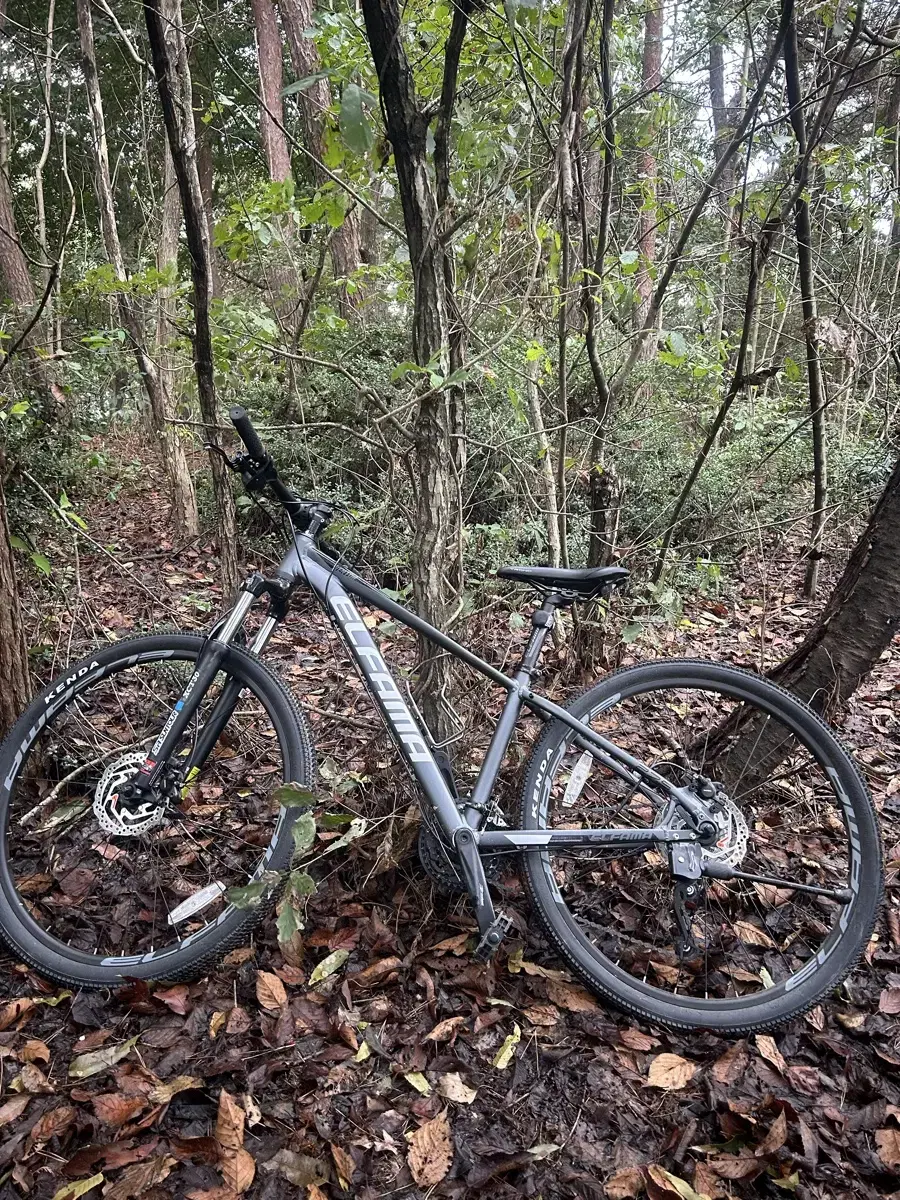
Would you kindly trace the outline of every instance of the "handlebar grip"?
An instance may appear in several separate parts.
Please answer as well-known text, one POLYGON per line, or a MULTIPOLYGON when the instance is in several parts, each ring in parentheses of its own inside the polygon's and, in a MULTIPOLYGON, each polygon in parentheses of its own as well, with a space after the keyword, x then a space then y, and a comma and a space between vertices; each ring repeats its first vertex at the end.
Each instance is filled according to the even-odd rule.
POLYGON ((233 406, 230 410, 229 416, 236 430, 252 458, 261 460, 266 458, 266 451, 254 427, 247 410, 242 406, 233 406))

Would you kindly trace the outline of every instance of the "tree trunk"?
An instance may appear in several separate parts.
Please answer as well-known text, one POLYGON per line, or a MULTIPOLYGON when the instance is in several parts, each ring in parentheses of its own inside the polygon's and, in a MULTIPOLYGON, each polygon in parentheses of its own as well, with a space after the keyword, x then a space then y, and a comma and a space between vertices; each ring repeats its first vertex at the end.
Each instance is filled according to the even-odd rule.
MULTIPOLYGON (((176 524, 181 533, 193 537, 198 529, 196 503, 183 450, 174 430, 167 426, 167 418, 170 414, 166 393, 158 368, 148 353, 143 320, 130 293, 124 288, 117 293, 116 300, 120 320, 129 337, 140 376, 148 399, 152 428, 166 467, 176 524)), ((128 279, 118 229, 111 178, 104 112, 98 77, 90 0, 75 0, 84 76, 94 140, 97 194, 100 211, 102 235, 107 257, 118 281, 127 286, 128 279)), ((177 225, 175 235, 177 247, 177 225)))
MULTIPOLYGON (((418 365, 430 364, 443 376, 450 374, 452 345, 460 346, 451 327, 453 273, 440 238, 442 214, 427 162, 428 117, 417 106, 412 71, 404 51, 397 0, 361 0, 367 35, 379 81, 389 140, 392 146, 414 281, 413 354, 418 365)), ((423 386, 414 426, 416 515, 413 537, 411 572, 417 612, 439 628, 448 616, 448 580, 459 586, 461 578, 457 468, 462 432, 459 405, 449 390, 423 386)), ((451 679, 449 658, 436 653, 427 639, 420 639, 419 685, 424 715, 436 739, 443 740, 455 730, 447 702, 451 679)), ((462 2, 456 8, 445 54, 444 81, 436 130, 447 130, 455 98, 456 71, 467 20, 467 6, 462 2)), ((437 131, 435 135, 435 173, 439 189, 447 165, 437 131)))
MULTIPOLYGON (((831 718, 875 667, 900 627, 900 462, 899 458, 876 506, 818 620, 799 648, 769 674, 771 679, 799 695, 826 719, 831 718)), ((734 729, 728 721, 707 740, 714 757, 720 747, 728 746, 727 762, 743 775, 746 786, 753 785, 753 775, 773 774, 790 744, 779 725, 773 730, 770 722, 762 720, 745 724, 732 744, 734 729), (752 762, 754 771, 749 777, 743 769, 752 762)))
POLYGON ((855 545, 841 578, 830 595, 821 617, 799 648, 772 673, 774 680, 798 693, 826 717, 847 701, 878 662, 900 626, 900 463, 898 459, 865 529, 855 545))
POLYGON ((10 542, 4 487, 6 464, 4 455, 0 449, 0 594, 3 598, 0 608, 0 739, 4 736, 26 706, 30 698, 30 683, 27 646, 17 582, 15 558, 10 542))
MULTIPOLYGON (((191 81, 181 10, 180 0, 145 0, 145 15, 155 74, 169 145, 179 189, 192 270, 195 332, 193 341, 194 361, 201 415, 207 442, 213 447, 218 446, 217 415, 209 305, 213 290, 212 260, 208 216, 204 206, 197 160, 191 81)), ((218 537, 221 568, 225 592, 233 592, 238 585, 237 532, 235 508, 228 470, 218 453, 211 449, 210 454, 218 513, 218 537)))
MULTIPOLYGON (((641 257, 636 277, 637 300, 633 312, 633 329, 638 330, 643 328, 649 312, 653 288, 653 269, 656 257, 657 191, 657 166, 655 149, 656 129, 655 117, 650 119, 646 133, 648 143, 640 152, 638 169, 642 182, 642 204, 638 219, 637 242, 641 257)), ((663 9, 661 0, 652 0, 645 13, 641 90, 648 94, 652 112, 653 94, 658 90, 661 79, 661 64, 663 9)), ((654 357, 655 349, 652 338, 646 338, 643 344, 642 358, 654 357)))
POLYGON ((548 553, 547 560, 550 566, 557 567, 561 566, 561 552, 558 516, 559 503, 550 440, 545 429, 537 380, 540 368, 540 361, 536 359, 526 363, 526 391, 530 422, 537 443, 540 491, 544 506, 544 517, 547 534, 548 553))
POLYGON ((271 180, 282 182, 291 177, 290 151, 284 129, 284 117, 282 95, 283 77, 281 37, 272 0, 251 0, 256 32, 261 102, 261 139, 271 180))
MULTIPOLYGON (((175 314, 174 284, 162 283, 158 293, 157 324, 157 361, 163 401, 163 421, 162 434, 166 467, 173 498, 173 523, 185 538, 195 539, 199 532, 199 517, 195 490, 184 446, 177 427, 170 424, 177 411, 178 382, 176 365, 169 347, 175 314)), ((164 144, 164 175, 162 213, 156 260, 157 269, 163 277, 176 270, 182 214, 177 181, 169 148, 164 144)))
MULTIPOLYGON (((4 291, 12 306, 19 314, 23 327, 31 317, 38 303, 28 265, 17 230, 12 194, 8 176, 8 142, 5 123, 0 111, 0 275, 4 291)), ((41 353, 52 349, 52 333, 45 318, 42 314, 34 323, 21 343, 20 352, 25 358, 28 380, 35 393, 40 397, 47 419, 58 419, 67 406, 65 394, 53 377, 52 370, 41 353)), ((5 26, 5 0, 0 0, 0 32, 5 26)))
POLYGON ((797 144, 798 161, 794 177, 797 190, 794 212, 804 337, 806 348, 806 363, 813 446, 814 494, 804 592, 807 597, 815 597, 822 549, 826 509, 828 500, 827 445, 824 407, 825 391, 817 331, 817 312, 809 203, 807 186, 809 173, 806 128, 800 79, 796 23, 792 18, 784 44, 784 65, 791 122, 797 144))
MULTIPOLYGON (((298 79, 311 77, 321 71, 321 63, 315 42, 303 33, 314 25, 314 0, 278 0, 278 6, 295 74, 298 79)), ((331 105, 331 92, 327 79, 320 79, 297 95, 307 150, 318 160, 313 166, 315 182, 322 184, 327 178, 318 165, 323 159, 323 132, 326 113, 331 105)), ((333 234, 330 245, 334 278, 345 279, 355 271, 362 260, 360 244, 360 215, 358 209, 352 207, 347 213, 342 224, 333 234)), ((344 310, 353 308, 352 298, 341 288, 341 305, 344 310)))

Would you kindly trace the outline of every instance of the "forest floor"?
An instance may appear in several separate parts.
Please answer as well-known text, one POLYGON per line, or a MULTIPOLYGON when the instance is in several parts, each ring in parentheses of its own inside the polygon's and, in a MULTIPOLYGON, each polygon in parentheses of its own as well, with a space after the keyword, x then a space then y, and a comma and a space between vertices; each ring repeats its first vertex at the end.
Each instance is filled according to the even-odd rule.
MULTIPOLYGON (((536 929, 484 968, 465 949, 473 924, 467 905, 436 895, 413 856, 414 798, 366 697, 320 613, 300 604, 273 644, 271 656, 315 728, 320 762, 339 776, 363 775, 352 804, 375 819, 311 903, 303 938, 282 954, 272 924, 206 980, 155 990, 137 984, 113 995, 62 992, 7 956, 0 1005, 0 1198, 93 1196, 129 1200, 325 1197, 595 1197, 796 1196, 802 1200, 883 1196, 900 1187, 892 1168, 900 1164, 900 926, 896 889, 900 857, 900 644, 896 643, 845 714, 842 732, 862 763, 884 823, 889 907, 860 967, 836 997, 774 1036, 741 1039, 666 1033, 607 1011, 549 962, 536 929), (674 1089, 650 1086, 649 1066, 662 1053, 685 1059, 674 1089), (318 983, 309 979, 317 964, 338 948, 350 952, 343 965, 318 983)), ((215 557, 204 544, 180 549, 169 525, 156 471, 134 470, 130 482, 83 507, 94 546, 81 537, 78 556, 61 541, 57 562, 69 564, 64 588, 48 583, 28 596, 31 643, 44 647, 42 673, 48 677, 92 644, 163 625, 203 628, 221 606, 215 557)), ((694 654, 753 667, 774 665, 799 640, 815 612, 799 598, 797 563, 759 559, 723 598, 696 597, 657 647, 618 647, 617 665, 658 655, 694 654)), ((480 648, 499 662, 514 655, 521 635, 510 631, 507 611, 495 609, 485 620, 480 648)), ((542 690, 558 697, 577 684, 566 661, 550 652, 542 690)), ((501 786, 510 801, 534 731, 527 722, 501 786)), ((496 714, 501 697, 487 690, 470 696, 483 719, 496 714)), ((410 643, 396 637, 390 655, 408 658, 410 643)))

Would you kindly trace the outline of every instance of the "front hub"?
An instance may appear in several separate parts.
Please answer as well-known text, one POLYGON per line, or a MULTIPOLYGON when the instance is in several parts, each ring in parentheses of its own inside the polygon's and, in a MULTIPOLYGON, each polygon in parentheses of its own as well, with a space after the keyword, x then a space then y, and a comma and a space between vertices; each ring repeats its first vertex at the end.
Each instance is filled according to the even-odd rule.
POLYGON ((93 810, 98 822, 103 830, 115 836, 128 837, 139 836, 164 824, 167 803, 153 795, 137 804, 132 801, 126 802, 123 795, 127 785, 147 759, 144 752, 132 752, 123 755, 108 766, 97 786, 93 803, 93 810))

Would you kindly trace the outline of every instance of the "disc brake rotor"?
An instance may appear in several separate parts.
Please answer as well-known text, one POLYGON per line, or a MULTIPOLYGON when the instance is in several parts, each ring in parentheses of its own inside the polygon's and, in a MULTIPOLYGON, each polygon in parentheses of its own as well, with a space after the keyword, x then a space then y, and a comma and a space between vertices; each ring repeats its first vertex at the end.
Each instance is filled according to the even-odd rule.
POLYGON ((141 835, 163 824, 165 820, 166 802, 152 798, 133 809, 120 802, 120 791, 147 759, 144 752, 138 751, 125 754, 110 764, 104 772, 97 786, 93 803, 93 810, 98 822, 103 830, 116 836, 132 837, 141 835))
MULTIPOLYGON (((700 847, 703 860, 714 860, 724 862, 733 867, 738 867, 747 853, 749 838, 749 829, 745 818, 740 810, 732 800, 720 792, 717 801, 717 810, 710 812, 710 816, 717 826, 717 835, 711 845, 700 847)), ((686 821, 679 814, 670 823, 673 828, 686 828, 686 821)))

